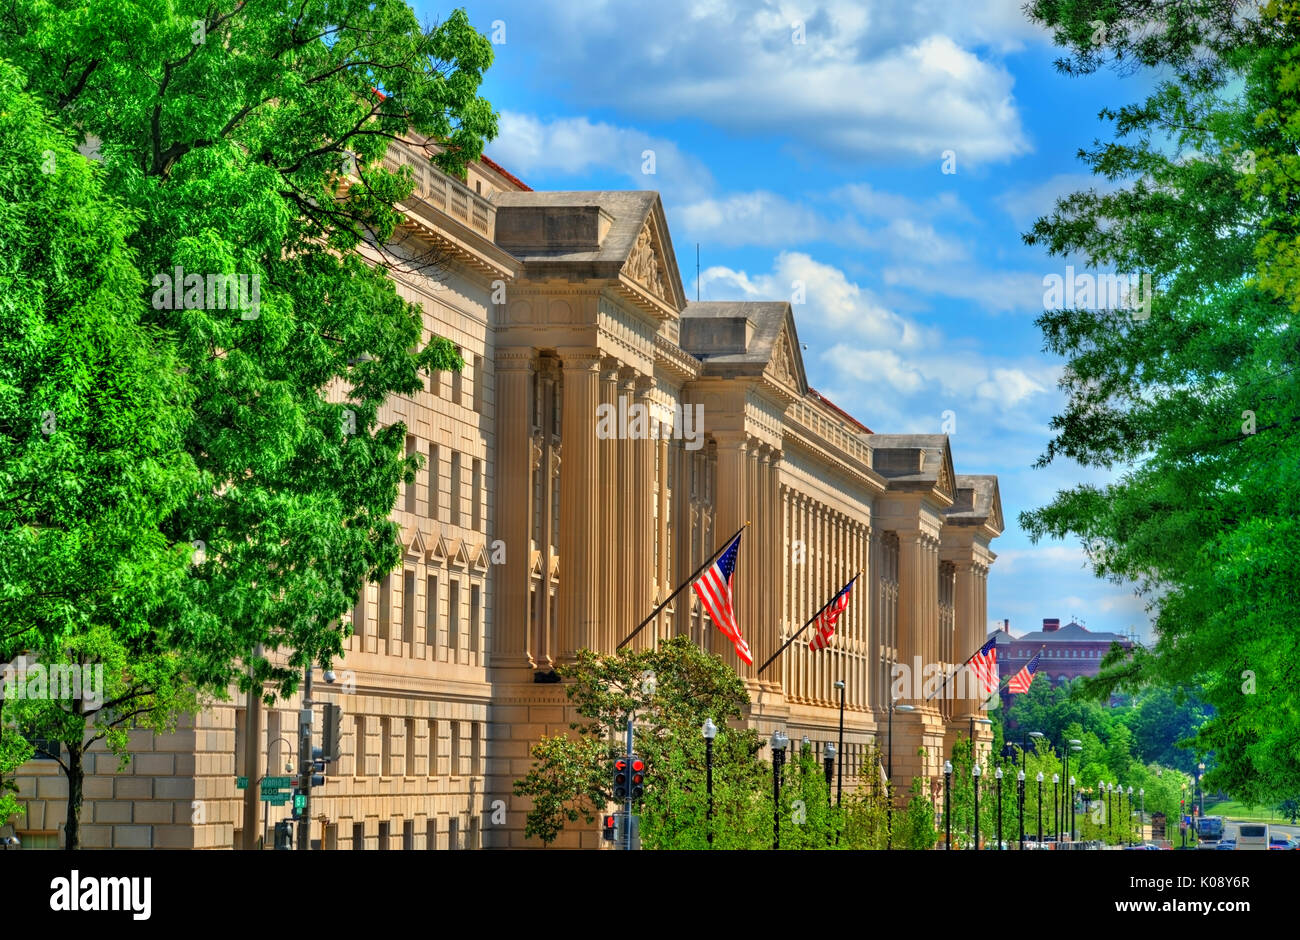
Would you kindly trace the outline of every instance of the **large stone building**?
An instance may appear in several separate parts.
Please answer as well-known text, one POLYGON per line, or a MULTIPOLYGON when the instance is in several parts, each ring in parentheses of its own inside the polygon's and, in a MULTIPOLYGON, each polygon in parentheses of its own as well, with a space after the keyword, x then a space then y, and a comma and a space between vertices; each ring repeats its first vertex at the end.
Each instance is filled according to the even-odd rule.
MULTIPOLYGON (((1043 618, 1041 629, 1016 636, 1010 632, 1010 621, 1004 621, 988 636, 995 639, 1000 677, 1004 682, 1017 672, 1036 655, 1040 654, 1038 676, 1053 686, 1064 685, 1076 678, 1097 676, 1102 658, 1110 651, 1112 644, 1117 643, 1126 651, 1134 647, 1133 639, 1123 634, 1091 631, 1078 622, 1072 621, 1062 626, 1059 618, 1043 618)), ((1009 702, 1009 693, 1003 691, 1004 698, 1009 702)))
MULTIPOLYGON (((996 477, 956 474, 947 436, 875 434, 808 387, 792 305, 785 302, 689 302, 681 283, 664 208, 655 192, 534 192, 488 159, 473 165, 464 184, 433 169, 416 146, 394 146, 387 160, 412 166, 417 184, 390 259, 400 293, 423 307, 427 329, 460 345, 468 366, 463 374, 437 376, 422 393, 387 403, 381 418, 408 427, 408 450, 426 456, 428 468, 395 504, 405 552, 403 566, 366 591, 352 616, 355 628, 332 686, 316 678, 314 700, 338 702, 345 712, 343 756, 312 800, 313 836, 329 849, 523 847, 524 802, 511 794, 539 735, 567 730, 569 715, 553 670, 585 647, 606 651, 747 520, 735 581, 739 621, 759 665, 856 571, 863 574, 829 651, 815 652, 798 642, 761 678, 743 664, 688 590, 639 636, 639 645, 686 634, 732 663, 752 691, 751 726, 833 741, 840 717, 836 680, 845 681, 847 771, 886 725, 893 664, 960 664, 985 638, 989 544, 1003 529, 996 477), (644 406, 649 433, 598 434, 601 406, 644 406), (442 260, 432 279, 415 261, 435 252, 442 260)), ((87 846, 250 847, 290 807, 269 807, 236 786, 236 776, 282 775, 296 753, 297 700, 267 710, 241 699, 213 705, 188 729, 156 738, 135 734, 135 759, 121 772, 108 754, 94 754, 81 824, 87 846)), ((913 775, 937 776, 947 747, 968 729, 978 698, 925 702, 910 688, 902 700, 920 707, 894 716, 894 767, 904 787, 913 775)), ((29 844, 58 842, 67 792, 52 761, 33 761, 18 778, 27 811, 14 825, 29 844)), ((572 834, 568 844, 598 845, 595 830, 572 834)))

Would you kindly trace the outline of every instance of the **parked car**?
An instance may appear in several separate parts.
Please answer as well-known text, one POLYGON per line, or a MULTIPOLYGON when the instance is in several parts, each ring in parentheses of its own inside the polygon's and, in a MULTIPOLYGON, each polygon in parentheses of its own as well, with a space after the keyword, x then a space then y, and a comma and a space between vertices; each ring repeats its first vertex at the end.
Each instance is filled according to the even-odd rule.
POLYGON ((1235 850, 1237 846, 1235 840, 1231 839, 1225 839, 1216 844, 1215 848, 1219 850, 1235 850))
POLYGON ((1269 850, 1296 850, 1300 845, 1294 838, 1282 833, 1274 833, 1270 835, 1269 850))

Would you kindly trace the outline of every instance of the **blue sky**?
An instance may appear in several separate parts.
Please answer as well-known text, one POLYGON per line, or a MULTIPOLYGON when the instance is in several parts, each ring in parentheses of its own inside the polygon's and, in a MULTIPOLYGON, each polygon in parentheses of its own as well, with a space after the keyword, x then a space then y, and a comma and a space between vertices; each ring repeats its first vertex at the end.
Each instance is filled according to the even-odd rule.
MULTIPOLYGON (((482 90, 501 114, 501 135, 485 152, 536 189, 654 189, 661 193, 687 296, 695 297, 696 243, 701 247, 700 299, 790 299, 795 281, 804 284, 805 301, 794 309, 810 383, 877 432, 941 433, 948 410, 956 471, 998 474, 1007 530, 993 545, 999 556, 989 577, 989 620, 1011 618, 1013 632, 1035 629, 1043 617, 1080 618, 1090 629, 1149 632, 1144 603, 1130 588, 1094 579, 1078 541, 1030 544, 1016 517, 1078 481, 1105 482, 1107 474, 1061 461, 1033 470, 1064 397, 1057 388, 1062 362, 1044 353, 1034 318, 1043 310, 1044 278, 1071 263, 1024 245, 1019 235, 1063 193, 1095 184, 1075 154, 1111 133, 1097 111, 1141 99, 1144 80, 1106 72, 1083 79, 1057 75, 1049 37, 1022 17, 1020 0, 827 0, 823 2, 492 0, 464 4, 476 28, 495 39, 497 57, 482 90), (654 173, 646 173, 645 151, 653 151, 654 173)), ((418 0, 415 8, 430 22, 451 9, 418 0)))

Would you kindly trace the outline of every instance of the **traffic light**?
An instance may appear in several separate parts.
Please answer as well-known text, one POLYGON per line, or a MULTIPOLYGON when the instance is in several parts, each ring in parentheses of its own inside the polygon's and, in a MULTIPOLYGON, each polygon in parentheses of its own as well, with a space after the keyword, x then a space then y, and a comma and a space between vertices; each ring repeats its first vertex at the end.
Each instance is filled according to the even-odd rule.
POLYGON ((644 792, 644 787, 645 765, 642 759, 633 754, 631 761, 630 796, 633 800, 643 798, 644 792))
POLYGON ((613 796, 615 801, 622 802, 628 798, 629 790, 628 762, 621 758, 615 761, 613 780, 613 796))
POLYGON ((341 743, 341 730, 342 712, 341 707, 335 704, 325 703, 323 713, 322 751, 325 761, 334 761, 340 757, 341 743))
POLYGON ((616 818, 614 814, 609 814, 604 817, 603 838, 604 841, 613 841, 615 837, 615 826, 616 818))
POLYGON ((325 764, 326 762, 323 749, 319 747, 312 747, 312 774, 310 783, 313 788, 325 785, 325 764))
POLYGON ((292 850, 293 846, 293 836, 292 825, 288 820, 276 821, 274 832, 274 850, 292 850))

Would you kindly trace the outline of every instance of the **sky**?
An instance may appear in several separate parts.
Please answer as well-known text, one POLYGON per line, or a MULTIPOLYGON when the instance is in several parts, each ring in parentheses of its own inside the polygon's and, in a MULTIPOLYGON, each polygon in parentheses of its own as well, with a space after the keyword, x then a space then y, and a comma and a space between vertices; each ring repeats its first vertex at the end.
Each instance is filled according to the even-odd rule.
MULTIPOLYGON (((1045 278, 1083 264, 1024 245, 1021 235, 1064 193, 1108 184, 1089 175, 1076 153, 1112 136, 1098 111, 1142 99, 1147 80, 1105 71, 1080 79, 1057 74, 1050 36, 1023 17, 1020 0, 824 0, 654 0, 491 0, 464 4, 475 27, 493 40, 496 56, 481 92, 500 113, 500 134, 484 151, 535 190, 651 189, 660 192, 686 295, 704 300, 798 300, 793 309, 809 384, 878 433, 949 433, 957 473, 997 473, 1006 525, 988 581, 988 619, 1010 619, 1015 634, 1039 628, 1043 618, 1076 619, 1091 629, 1150 634, 1146 603, 1132 589, 1093 577, 1078 539, 1032 543, 1017 522, 1019 512, 1047 504, 1059 490, 1084 482, 1105 484, 1111 473, 1059 459, 1044 469, 1032 467, 1050 439, 1049 419, 1063 409, 1062 360, 1046 353, 1035 319, 1044 309, 1045 278)), ((431 24, 452 8, 415 0, 416 11, 431 24)))

